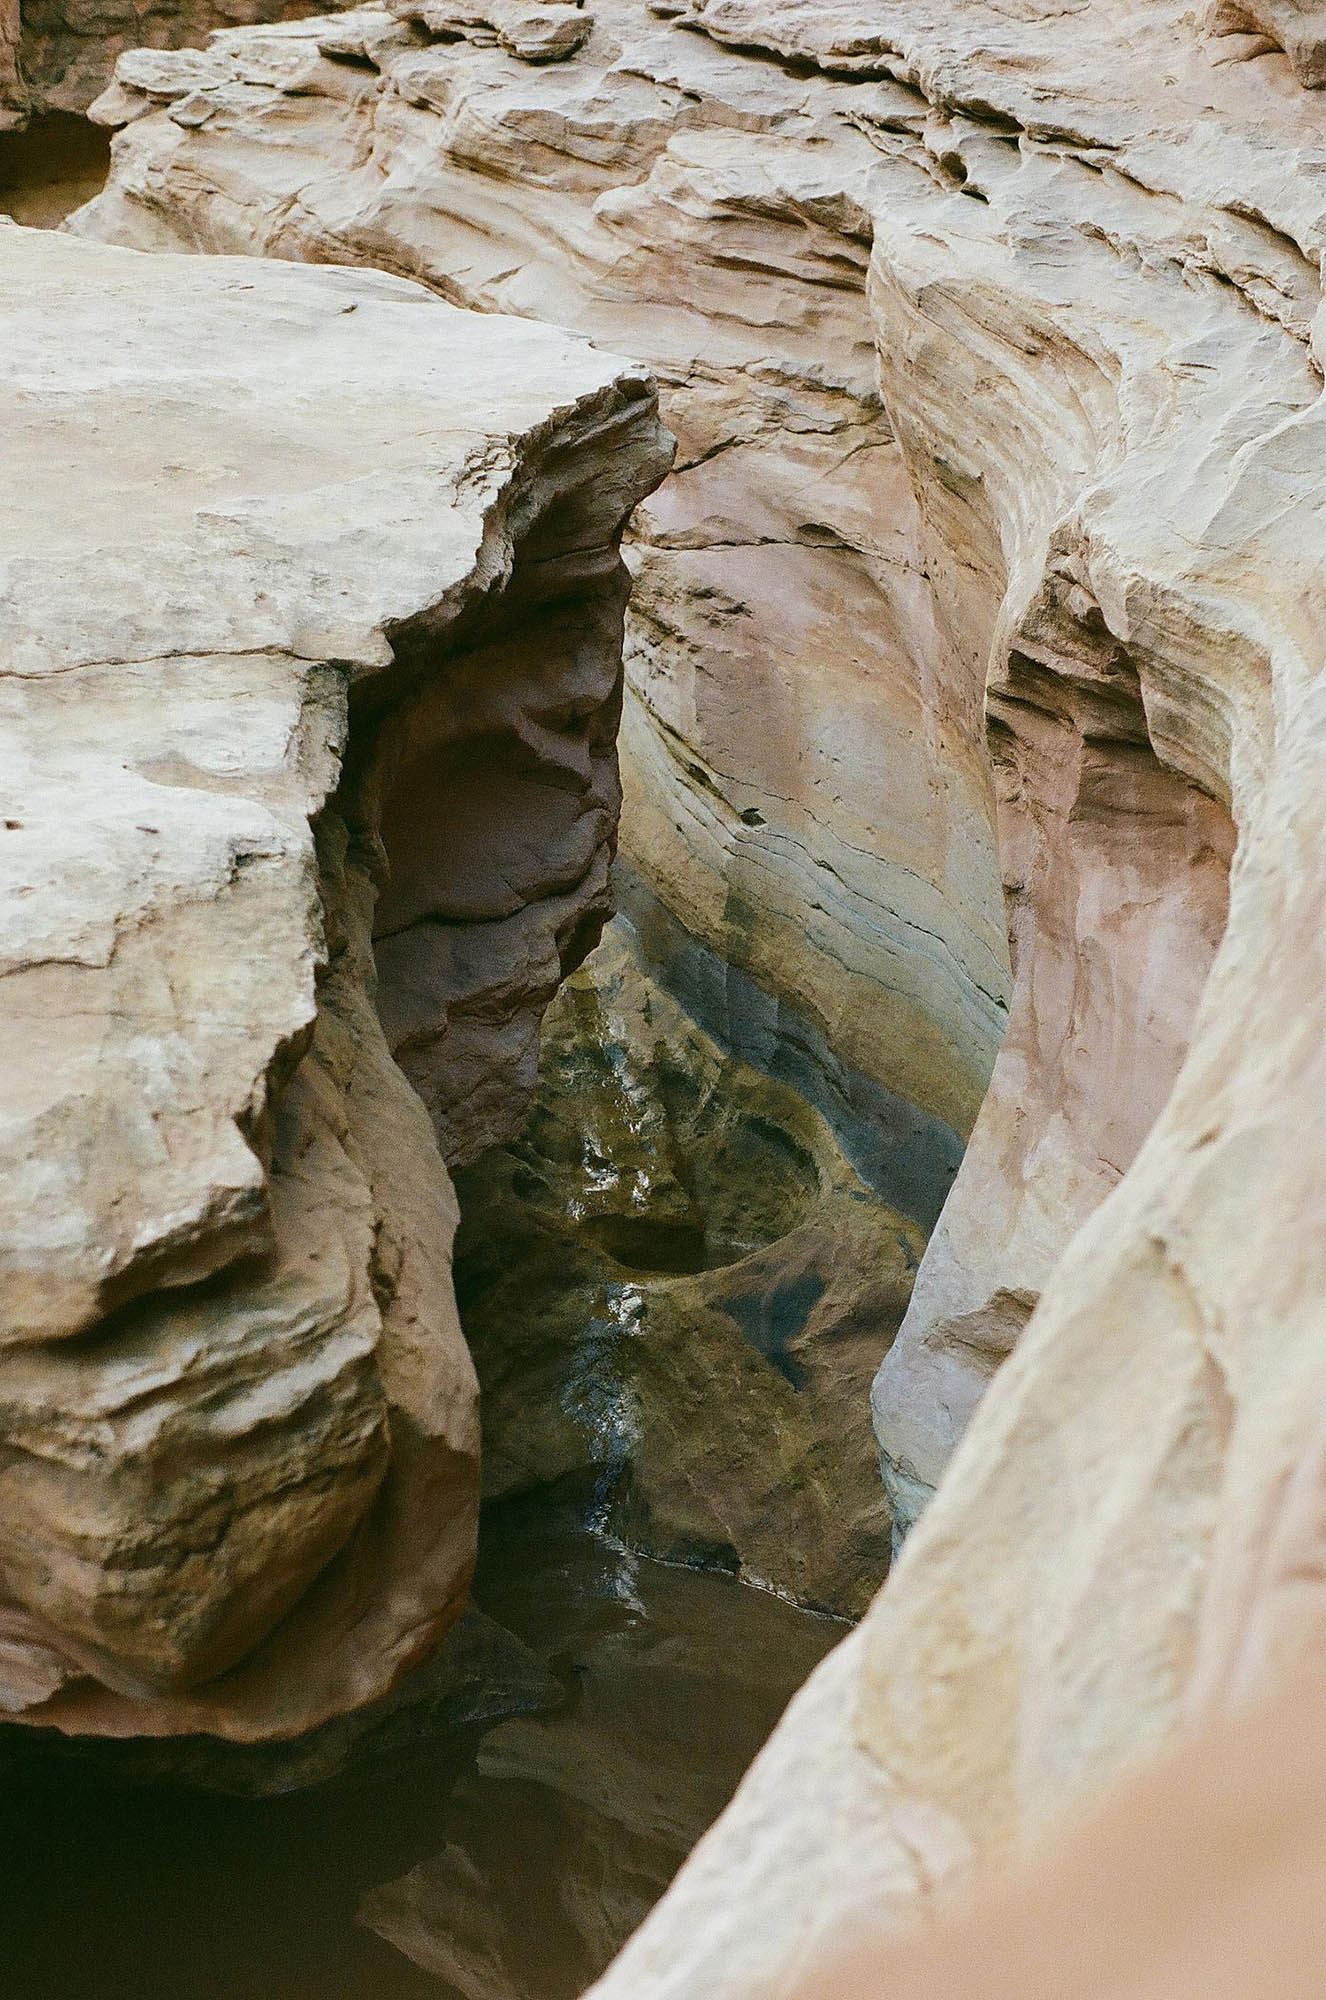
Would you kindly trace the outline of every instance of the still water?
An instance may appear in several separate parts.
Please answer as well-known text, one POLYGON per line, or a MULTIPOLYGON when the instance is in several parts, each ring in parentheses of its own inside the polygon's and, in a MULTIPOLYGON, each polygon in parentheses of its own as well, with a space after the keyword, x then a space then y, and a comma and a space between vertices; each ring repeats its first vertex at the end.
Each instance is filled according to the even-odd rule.
POLYGON ((314 1790, 266 1801, 226 1798, 164 1785, 120 1786, 26 1756, 0 1776, 0 2000, 571 2000, 600 1969, 653 1902, 733 1789, 794 1690, 845 1629, 720 1575, 669 1567, 622 1553, 584 1525, 583 1510, 544 1498, 489 1510, 475 1600, 537 1653, 563 1691, 555 1709, 502 1723, 480 1739, 427 1741, 314 1790))

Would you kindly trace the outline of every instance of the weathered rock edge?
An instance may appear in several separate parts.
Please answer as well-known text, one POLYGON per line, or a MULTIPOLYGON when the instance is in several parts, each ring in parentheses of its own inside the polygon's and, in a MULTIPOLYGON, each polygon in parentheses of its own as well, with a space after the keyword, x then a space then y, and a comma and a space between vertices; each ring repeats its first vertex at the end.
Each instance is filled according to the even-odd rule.
MULTIPOLYGON (((530 663, 509 721, 530 739, 529 768, 587 810, 566 815, 581 867, 544 884, 548 936, 581 950, 595 931, 614 825, 603 760, 619 700, 622 524, 669 457, 647 376, 566 336, 451 310, 408 283, 374 274, 141 255, 1 228, 0 663, 3 710, 3 983, 8 1040, 0 1131, 0 1700, 11 1717, 81 1733, 287 1737, 384 1694, 459 1611, 472 1561, 477 1487, 475 1389, 449 1282, 454 1198, 427 1114, 390 1057, 376 1010, 370 930, 377 885, 393 878, 388 825, 409 721, 437 690, 500 678, 544 623, 564 640, 530 663)), ((503 963, 474 900, 450 928, 477 934, 500 991, 494 1021, 537 1003, 521 962, 503 963)), ((517 905, 538 919, 541 886, 526 876, 517 905)), ((442 906, 455 888, 441 856, 430 891, 442 906)))
POLYGON ((1326 754, 1321 255, 1325 231, 1313 106, 1275 55, 1208 72, 1189 19, 1121 4, 1038 21, 902 6, 882 31, 869 10, 714 3, 694 11, 723 38, 880 78, 880 147, 895 163, 875 187, 872 283, 885 401, 898 428, 950 610, 986 680, 1002 797, 1017 982, 1008 1041, 882 1388, 881 1429, 895 1472, 934 1481, 996 1364, 1003 1362, 871 1615, 800 1695, 732 1805, 607 1977, 595 2000, 793 1999, 842 1930, 902 1928, 975 1863, 1015 1848, 1192 1723, 1321 1652, 1326 1622, 1323 1545, 1326 1251, 1318 1215, 1326 1161, 1322 770, 1326 754))
POLYGON ((941 658, 900 444, 879 398, 867 285, 876 145, 842 115, 840 83, 742 57, 651 16, 641 0, 604 0, 587 41, 564 62, 535 68, 494 47, 436 39, 376 6, 328 20, 218 35, 201 54, 126 56, 93 117, 119 127, 107 191, 68 226, 132 245, 371 264, 422 280, 451 301, 573 326, 649 365, 679 447, 676 472, 633 523, 623 725, 624 857, 662 909, 691 935, 673 969, 712 985, 691 944, 718 969, 705 1015, 827 1114, 878 1191, 928 1229, 934 1223, 979 1107, 1005 1020, 1009 977, 979 679, 959 679, 941 658))

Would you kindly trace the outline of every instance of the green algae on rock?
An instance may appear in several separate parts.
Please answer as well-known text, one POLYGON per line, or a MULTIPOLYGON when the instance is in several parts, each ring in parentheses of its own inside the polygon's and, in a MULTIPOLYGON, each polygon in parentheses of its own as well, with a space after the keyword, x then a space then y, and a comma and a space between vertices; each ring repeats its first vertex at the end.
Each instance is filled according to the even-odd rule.
POLYGON ((865 1411, 870 1376, 904 1311, 924 1239, 917 1226, 884 1203, 848 1164, 824 1119, 795 1092, 726 1053, 648 976, 633 927, 619 918, 590 962, 570 980, 546 1017, 538 1092, 521 1133, 459 1175, 463 1222, 457 1244, 457 1296, 482 1383, 485 1497, 496 1500, 542 1488, 581 1486, 598 1525, 630 1547, 674 1561, 725 1568, 815 1608, 861 1612, 887 1568, 890 1522, 865 1411))

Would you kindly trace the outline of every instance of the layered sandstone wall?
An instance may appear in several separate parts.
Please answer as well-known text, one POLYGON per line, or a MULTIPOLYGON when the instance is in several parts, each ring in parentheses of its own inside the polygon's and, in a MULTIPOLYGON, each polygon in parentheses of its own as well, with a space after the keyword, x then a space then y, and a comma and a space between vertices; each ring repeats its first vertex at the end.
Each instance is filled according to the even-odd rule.
POLYGON ((460 1610, 473 1558, 477 1491, 476 1388, 449 1281, 455 1202, 440 1151, 505 1136, 523 1110, 523 1055, 558 972, 597 934, 617 803, 611 744, 619 699, 623 520, 668 462, 651 389, 640 371, 538 328, 469 319, 394 278, 140 256, 12 227, 0 228, 5 374, 3 428, 4 981, 10 1037, 0 1161, 0 1409, 3 1413, 0 1700, 10 1717, 81 1733, 285 1737, 383 1694, 460 1610), (436 1129, 390 1054, 375 1004, 423 1018, 419 1072, 440 1105, 436 1129), (525 748, 522 789, 483 811, 493 733, 517 733, 525 748), (419 837, 422 810, 471 810, 483 843, 460 854, 419 837), (375 966, 374 916, 391 934, 375 966))
POLYGON ((660 362, 683 439, 679 475, 643 522, 628 734, 645 889, 695 926, 670 957, 693 968, 705 947, 765 997, 768 1065, 834 1081, 841 1129, 865 1106, 897 1186, 909 1173, 907 1105, 962 1129, 958 1104, 999 1027, 1000 976, 983 763, 988 712, 1016 969, 1009 1041, 875 1400, 885 1468, 905 1520, 919 1511, 998 1363, 1002 1363, 876 1607, 798 1698, 734 1804, 598 1991, 624 2000, 785 1992, 861 1907, 898 1926, 977 1858, 1006 1851, 1207 1708, 1232 1701, 1322 1638, 1323 1177, 1322 818, 1321 259, 1326 233, 1311 16, 1295 8, 1208 16, 1121 0, 1071 10, 892 7, 698 0, 653 14, 620 0, 564 64, 533 70, 508 50, 373 10, 284 34, 225 37, 203 58, 126 62, 103 115, 124 122, 110 191, 77 225, 145 244, 385 261, 461 298, 587 325, 660 362), (821 656, 798 619, 837 606, 821 656), (882 411, 870 391, 865 335, 875 343, 882 411), (765 673, 791 651, 814 672, 765 673))
POLYGON ((633 572, 622 741, 628 900, 659 952, 658 973, 712 1034, 817 1105, 873 1187, 927 1228, 935 1221, 981 1099, 1004 1023, 1009 979, 978 680, 948 670, 900 441, 879 397, 867 282, 877 147, 854 118, 870 93, 728 52, 627 0, 609 0, 581 16, 588 37, 555 61, 525 61, 475 20, 460 26, 442 9, 361 10, 335 21, 217 36, 204 55, 126 57, 96 116, 121 126, 110 188, 73 226, 134 245, 370 263, 421 278, 448 299, 574 326, 651 366, 680 449, 675 473, 637 518, 628 558, 633 572))
POLYGON ((105 88, 120 54, 143 47, 168 49, 201 44, 215 30, 228 26, 294 19, 310 12, 309 0, 149 0, 142 6, 127 0, 0 0, 0 133, 23 128, 30 119, 51 113, 81 114, 105 88))
POLYGON ((993 745, 1001 768, 1017 977, 1009 1043, 879 1393, 882 1438, 905 1502, 937 1474, 992 1366, 1030 1313, 872 1614, 798 1699, 733 1806, 596 1994, 797 1992, 844 1923, 901 1927, 980 1858, 1007 1852, 1204 1713, 1230 1705, 1321 1644, 1321 1410, 1326 1389, 1321 1235, 1313 1220, 1326 1159, 1321 991, 1323 676, 1319 109, 1278 54, 1203 45, 1187 16, 1121 6, 1018 23, 974 5, 937 21, 902 8, 884 34, 862 14, 755 9, 727 0, 702 14, 726 38, 905 81, 880 85, 882 144, 896 164, 879 184, 872 279, 884 390, 949 587, 951 625, 988 664, 993 745))

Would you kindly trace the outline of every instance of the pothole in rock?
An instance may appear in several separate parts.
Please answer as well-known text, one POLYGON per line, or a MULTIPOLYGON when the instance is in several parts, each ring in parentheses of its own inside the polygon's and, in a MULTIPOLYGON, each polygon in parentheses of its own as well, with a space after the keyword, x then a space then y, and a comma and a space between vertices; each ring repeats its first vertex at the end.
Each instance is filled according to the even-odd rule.
POLYGON ((869 1382, 907 1304, 924 1234, 860 1180, 822 1117, 795 1092, 727 1054, 650 977, 631 926, 620 918, 545 1017, 538 1089, 521 1134, 457 1176, 462 1212, 455 1271, 462 1318, 481 1379, 486 1500, 579 1494, 593 1526, 620 1546, 674 1562, 729 1571, 815 1609, 851 1616, 864 1609, 888 1566, 889 1523, 868 1416, 869 1382))
POLYGON ((109 173, 111 134, 84 117, 52 111, 35 118, 21 131, 0 133, 0 214, 28 227, 54 229, 77 208, 101 193, 109 173))

